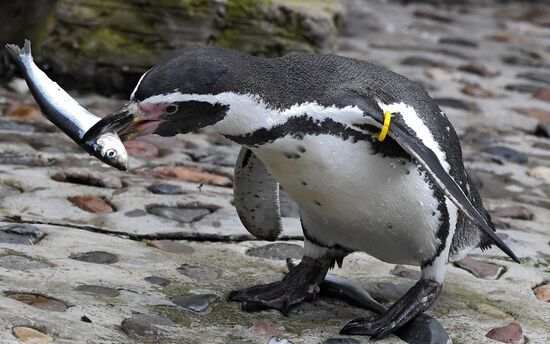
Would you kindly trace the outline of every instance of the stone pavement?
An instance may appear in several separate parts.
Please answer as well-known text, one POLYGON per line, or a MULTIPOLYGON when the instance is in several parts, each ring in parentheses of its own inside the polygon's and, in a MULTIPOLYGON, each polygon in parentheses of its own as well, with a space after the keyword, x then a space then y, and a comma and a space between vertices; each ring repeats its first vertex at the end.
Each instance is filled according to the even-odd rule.
MULTIPOLYGON (((286 257, 300 258, 300 225, 294 204, 283 197, 284 233, 276 244, 254 240, 241 225, 232 204, 232 168, 239 148, 208 131, 171 138, 148 137, 126 144, 132 157, 128 174, 108 168, 87 155, 43 119, 19 80, 6 89, 0 89, 0 252, 0 343, 34 342, 79 343, 266 343, 275 336, 297 343, 320 343, 331 338, 341 338, 326 343, 367 343, 368 338, 345 339, 337 333, 346 322, 367 312, 325 296, 296 308, 288 318, 276 312, 244 313, 237 304, 223 301, 229 290, 282 279, 286 257)), ((443 293, 428 313, 440 321, 455 343, 550 342, 550 139, 550 8, 527 5, 474 5, 439 8, 430 6, 349 0, 343 2, 348 12, 338 42, 338 53, 378 63, 422 83, 442 107, 461 136, 465 161, 479 187, 501 236, 523 261, 517 265, 496 249, 474 251, 466 259, 449 268, 443 293)), ((330 272, 357 282, 382 303, 391 304, 416 281, 418 270, 384 263, 358 252, 346 258, 343 268, 330 272)), ((84 107, 104 115, 124 102, 87 94, 77 98, 84 107)), ((403 343, 393 335, 379 343, 403 343)))

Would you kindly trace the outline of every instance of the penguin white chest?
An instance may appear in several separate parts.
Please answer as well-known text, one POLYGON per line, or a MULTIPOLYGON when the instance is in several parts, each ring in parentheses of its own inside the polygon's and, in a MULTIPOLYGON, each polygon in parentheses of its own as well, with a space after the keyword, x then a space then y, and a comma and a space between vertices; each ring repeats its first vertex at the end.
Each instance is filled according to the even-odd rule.
POLYGON ((300 139, 286 136, 252 149, 283 187, 299 205, 306 236, 327 247, 341 246, 348 249, 366 252, 382 260, 393 263, 416 264, 433 256, 441 243, 436 234, 440 227, 442 218, 441 205, 422 170, 405 158, 391 158, 373 153, 370 142, 346 140, 330 135, 306 135, 300 139))

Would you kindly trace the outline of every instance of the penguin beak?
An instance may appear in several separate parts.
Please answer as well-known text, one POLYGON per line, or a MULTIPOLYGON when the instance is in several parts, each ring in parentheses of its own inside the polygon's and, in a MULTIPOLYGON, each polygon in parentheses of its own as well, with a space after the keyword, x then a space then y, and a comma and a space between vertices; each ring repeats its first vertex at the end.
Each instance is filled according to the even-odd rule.
POLYGON ((159 120, 149 120, 138 114, 139 112, 133 104, 129 103, 119 110, 103 118, 85 133, 84 140, 92 139, 101 135, 107 132, 117 132, 121 140, 124 141, 131 139, 135 137, 152 133, 159 123, 159 120))

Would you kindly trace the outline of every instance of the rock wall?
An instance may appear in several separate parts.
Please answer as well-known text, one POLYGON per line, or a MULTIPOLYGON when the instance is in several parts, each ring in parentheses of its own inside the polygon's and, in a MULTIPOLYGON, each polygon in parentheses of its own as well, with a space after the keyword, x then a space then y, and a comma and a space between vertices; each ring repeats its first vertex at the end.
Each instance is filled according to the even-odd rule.
MULTIPOLYGON (((49 74, 56 76, 64 86, 93 89, 103 93, 122 92, 126 96, 142 73, 168 54, 182 47, 193 45, 212 45, 243 50, 253 54, 265 56, 277 56, 292 52, 303 51, 316 52, 333 50, 338 27, 342 16, 342 8, 336 0, 58 0, 43 22, 32 45, 36 56, 48 70, 49 74)), ((14 37, 20 39, 22 33, 18 32, 14 37)))

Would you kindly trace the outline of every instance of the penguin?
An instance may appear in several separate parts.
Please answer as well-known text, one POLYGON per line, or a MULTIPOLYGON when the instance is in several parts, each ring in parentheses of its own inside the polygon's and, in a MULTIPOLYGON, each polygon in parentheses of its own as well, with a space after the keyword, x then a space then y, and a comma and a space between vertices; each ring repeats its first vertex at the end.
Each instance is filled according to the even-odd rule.
POLYGON ((447 117, 419 84, 382 67, 359 60, 330 54, 297 53, 277 58, 262 58, 233 50, 210 47, 186 48, 165 59, 143 74, 126 105, 100 121, 86 133, 85 140, 115 130, 123 140, 149 134, 170 136, 208 127, 242 146, 235 172, 235 205, 243 224, 251 234, 261 239, 275 240, 281 231, 279 188, 283 188, 299 206, 304 239, 304 255, 300 263, 280 281, 231 292, 227 300, 241 303, 243 311, 274 309, 286 314, 296 305, 314 298, 329 269, 353 252, 364 252, 385 262, 421 266, 421 279, 386 311, 378 315, 354 319, 342 328, 341 333, 382 338, 395 331, 430 307, 440 292, 448 264, 461 258, 472 248, 496 245, 515 261, 520 261, 497 235, 477 189, 465 169, 458 137, 447 117))

